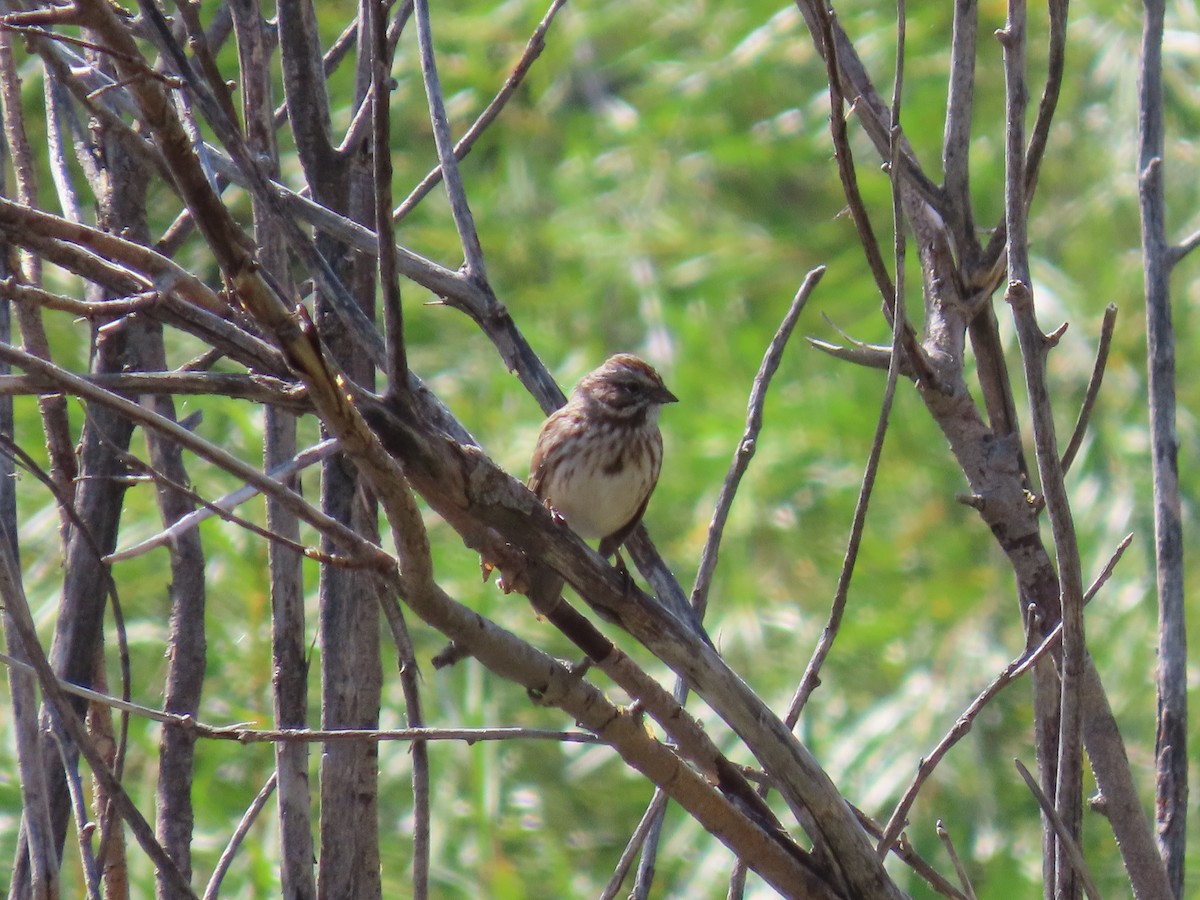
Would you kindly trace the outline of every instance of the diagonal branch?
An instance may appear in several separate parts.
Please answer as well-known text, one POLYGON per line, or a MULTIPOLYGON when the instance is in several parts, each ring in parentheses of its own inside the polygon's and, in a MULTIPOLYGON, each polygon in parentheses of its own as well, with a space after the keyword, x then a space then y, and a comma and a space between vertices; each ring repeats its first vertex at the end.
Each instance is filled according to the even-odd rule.
POLYGON ((439 162, 445 183, 452 213, 464 254, 467 274, 479 283, 486 283, 487 279, 482 250, 459 171, 443 94, 437 69, 433 42, 428 0, 414 0, 414 15, 416 20, 421 67, 439 162))
POLYGON ((1103 379, 1117 315, 1117 307, 1113 304, 1109 304, 1104 315, 1093 371, 1086 389, 1084 399, 1072 434, 1062 455, 1062 467, 1065 474, 1070 468, 1086 433, 1091 413, 1094 407, 1103 379))
MULTIPOLYGON (((477 140, 498 116, 514 94, 545 47, 545 37, 557 13, 565 4, 567 0, 553 0, 547 12, 532 34, 521 57, 496 95, 454 146, 454 159, 460 161, 467 156, 477 140)), ((407 216, 442 180, 442 166, 438 165, 428 173, 392 213, 393 221, 398 222, 407 216)))

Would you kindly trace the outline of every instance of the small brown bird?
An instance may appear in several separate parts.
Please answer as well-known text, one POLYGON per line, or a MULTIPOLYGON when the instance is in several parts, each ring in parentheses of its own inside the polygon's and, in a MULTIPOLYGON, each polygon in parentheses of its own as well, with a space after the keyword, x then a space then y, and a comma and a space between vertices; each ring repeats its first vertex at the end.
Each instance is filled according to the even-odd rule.
POLYGON ((543 426, 532 457, 529 488, 585 539, 600 539, 599 552, 607 558, 617 550, 640 521, 659 476, 662 462, 662 437, 657 423, 661 405, 678 401, 652 366, 632 354, 617 354, 583 378, 575 388, 566 405, 551 415, 543 426))

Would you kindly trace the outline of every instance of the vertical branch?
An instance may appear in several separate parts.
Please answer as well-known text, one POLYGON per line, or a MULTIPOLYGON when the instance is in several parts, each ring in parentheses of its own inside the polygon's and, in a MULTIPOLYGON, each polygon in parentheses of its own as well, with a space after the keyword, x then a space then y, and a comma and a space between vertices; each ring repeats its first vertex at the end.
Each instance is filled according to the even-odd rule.
POLYGON ((391 213, 393 172, 390 142, 390 100, 391 83, 389 50, 387 36, 386 6, 382 0, 368 0, 367 4, 371 67, 372 161, 375 232, 378 237, 378 271, 387 342, 387 391, 392 392, 406 390, 408 369, 400 288, 396 268, 396 251, 391 213))
POLYGON ((451 210, 463 249, 468 273, 481 283, 487 281, 482 250, 467 199, 460 173, 437 69, 432 37, 428 0, 414 0, 414 11, 417 27, 422 71, 439 162, 450 202, 451 210))
MULTIPOLYGON (((159 872, 177 895, 190 898, 195 897, 187 881, 155 838, 151 828, 89 738, 76 708, 60 685, 60 679, 42 649, 13 551, 14 541, 0 521, 0 598, 12 627, 20 642, 26 659, 35 672, 58 737, 74 743, 91 768, 93 777, 97 780, 159 872)), ((11 878, 15 896, 23 896, 19 889, 28 882, 16 866, 11 878)), ((62 775, 61 759, 58 772, 62 775)))
POLYGON ((1162 0, 1145 0, 1139 92, 1139 197, 1146 303, 1148 372, 1155 536, 1155 553, 1159 619, 1159 658, 1156 683, 1158 697, 1156 747, 1156 801, 1158 841, 1175 898, 1183 896, 1188 785, 1187 768, 1187 651, 1184 594, 1183 545, 1178 472, 1175 397, 1175 358, 1169 278, 1172 259, 1165 232, 1162 54, 1164 7, 1162 0))
MULTIPOLYGON (((47 780, 39 751, 38 704, 35 676, 15 666, 8 666, 7 671, 21 798, 21 839, 10 888, 13 893, 26 889, 34 897, 53 897, 58 895, 58 860, 47 780), (23 884, 17 880, 16 873, 23 870, 26 876, 23 884)), ((12 454, 0 453, 0 533, 9 538, 12 544, 7 550, 16 561, 19 557, 15 469, 12 454)), ((9 655, 19 660, 27 659, 10 609, 6 606, 0 613, 0 624, 9 655)), ((15 433, 12 396, 1 396, 0 401, 0 435, 11 440, 15 433)), ((0 240, 0 277, 9 278, 17 275, 15 249, 5 240, 0 240)), ((0 302, 0 342, 12 343, 11 301, 5 299, 0 302)), ((13 74, 9 35, 0 35, 2 77, 7 81, 13 74)), ((0 195, 7 194, 5 155, 0 148, 0 195)), ((0 374, 9 375, 12 366, 5 362, 0 365, 0 374)), ((6 106, 9 92, 6 84, 3 90, 6 106)))
MULTIPOLYGON (((368 572, 347 569, 323 562, 319 587, 322 682, 321 692, 322 727, 333 729, 378 728, 382 686, 379 609, 373 601, 373 580, 368 572)), ((374 742, 337 742, 324 745, 321 761, 321 800, 318 896, 380 897, 378 810, 378 745, 374 742)), ((356 466, 346 457, 334 457, 323 464, 321 491, 322 511, 378 544, 378 512, 375 499, 356 466)), ((374 387, 376 366, 360 339, 339 314, 330 292, 323 287, 316 293, 315 310, 319 332, 335 363, 357 384, 374 387)), ((336 180, 322 174, 325 192, 318 200, 361 224, 373 223, 374 203, 370 159, 352 151, 337 156, 341 173, 336 180)), ((348 297, 366 321, 374 322, 376 286, 373 261, 353 253, 345 242, 318 234, 316 242, 350 292, 348 297)), ((353 106, 362 109, 371 85, 372 39, 367 28, 370 0, 359 0, 358 11, 357 54, 353 106)), ((372 325, 371 340, 379 342, 372 325)))
MULTIPOLYGON (((391 47, 388 37, 386 0, 363 0, 370 66, 372 129, 372 177, 375 231, 379 238, 378 277, 385 320, 387 347, 387 392, 392 396, 408 390, 408 367, 400 289, 396 266, 396 247, 392 234, 392 170, 390 136, 391 47)), ((413 897, 417 900, 426 900, 429 894, 431 812, 429 754, 428 742, 417 740, 411 744, 413 797, 413 897)), ((403 617, 397 607, 397 615, 389 618, 393 631, 393 639, 400 656, 402 688, 409 727, 419 728, 425 725, 420 693, 416 655, 403 617)))
POLYGON ((1049 22, 1048 72, 1027 152, 1025 162, 1027 202, 1031 202, 1037 182, 1041 162, 1047 146, 1050 127, 1057 106, 1065 65, 1067 34, 1068 0, 1048 0, 1049 22))
POLYGON ((324 195, 339 192, 338 187, 344 185, 345 165, 337 157, 333 143, 324 67, 315 12, 311 0, 279 0, 277 12, 284 92, 288 114, 301 163, 315 199, 324 203, 324 195))
MULTIPOLYGON (((308 669, 302 561, 299 552, 274 540, 267 548, 272 612, 272 655, 275 723, 278 728, 302 728, 308 726, 308 669)), ((275 745, 280 846, 281 895, 298 900, 313 900, 317 895, 312 863, 315 855, 312 830, 312 805, 309 778, 309 746, 303 742, 280 742, 275 745)), ((247 145, 274 178, 278 173, 270 66, 271 48, 258 0, 232 0, 230 5, 237 39, 242 86, 243 116, 247 145)), ((272 214, 257 196, 253 200, 254 229, 261 263, 290 294, 285 237, 272 224, 272 214)), ((265 415, 264 464, 268 471, 294 456, 296 445, 296 416, 270 406, 265 415)), ((272 495, 267 499, 267 527, 291 541, 300 541, 298 518, 272 495)), ((292 487, 298 486, 298 476, 291 477, 292 487)))
MULTIPOLYGON (((1025 81, 1026 13, 1024 0, 1010 0, 1006 27, 999 35, 1004 48, 1006 87, 1006 145, 1005 212, 1009 277, 1006 299, 1012 308, 1020 345, 1031 410, 1038 471, 1049 517, 1056 551, 1063 624, 1063 646, 1061 670, 1061 708, 1056 779, 1054 785, 1055 810, 1072 839, 1078 840, 1082 815, 1082 746, 1080 684, 1085 672, 1086 655, 1083 615, 1083 589, 1076 537, 1058 452, 1046 375, 1046 357, 1055 342, 1044 335, 1037 322, 1028 259, 1026 167, 1024 150, 1027 97, 1025 81)), ((1069 860, 1065 842, 1056 838, 1054 860, 1047 858, 1045 872, 1054 874, 1044 887, 1060 898, 1078 897, 1082 886, 1069 860)))
POLYGON ((830 103, 830 129, 839 173, 853 221, 885 309, 891 316, 894 303, 894 287, 858 187, 856 169, 847 132, 844 97, 832 12, 824 3, 815 4, 815 13, 820 29, 819 34, 826 64, 830 103))
POLYGON ((977 0, 955 0, 951 50, 951 66, 944 134, 942 159, 947 212, 951 220, 951 232, 973 252, 968 254, 960 251, 960 259, 978 254, 979 249, 974 223, 970 191, 969 169, 971 128, 973 113, 975 63, 977 46, 978 17, 977 0))
MULTIPOLYGON (((36 168, 27 138, 20 95, 20 81, 12 53, 10 33, 2 33, 0 37, 0 109, 3 113, 4 135, 12 157, 16 196, 19 202, 29 206, 37 206, 35 176, 36 168)), ((51 476, 62 497, 72 497, 77 471, 70 431, 65 396, 40 396, 38 402, 50 457, 51 476)), ((19 303, 16 313, 25 349, 46 360, 50 359, 49 344, 40 312, 35 306, 19 303)), ((27 258, 27 272, 11 272, 34 286, 41 283, 41 262, 33 255, 27 258)), ((48 133, 55 134, 55 123, 48 122, 48 133)))
MULTIPOLYGON (((167 651, 168 667, 163 709, 181 715, 198 716, 207 656, 206 647, 204 558, 198 530, 193 529, 170 542, 170 615, 167 651)), ((190 877, 193 811, 192 794, 195 758, 195 735, 175 725, 165 725, 161 731, 156 808, 158 837, 185 877, 190 877)), ((178 485, 188 484, 180 446, 154 433, 147 436, 151 466, 178 485)), ((159 482, 158 501, 163 523, 167 527, 195 510, 195 503, 185 493, 159 482)), ((147 368, 164 372, 167 367, 161 327, 148 327, 143 336, 142 360, 147 368)), ((169 395, 158 395, 145 400, 155 413, 175 421, 175 403, 169 395)), ((170 885, 160 876, 159 897, 175 896, 170 885)))

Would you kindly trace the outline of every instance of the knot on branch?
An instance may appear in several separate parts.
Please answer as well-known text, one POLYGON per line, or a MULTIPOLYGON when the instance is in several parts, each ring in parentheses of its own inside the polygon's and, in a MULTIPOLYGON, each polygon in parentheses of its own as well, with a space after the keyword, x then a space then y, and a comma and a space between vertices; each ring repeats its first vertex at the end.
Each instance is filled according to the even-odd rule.
POLYGON ((1032 292, 1028 284, 1021 280, 1010 280, 1007 286, 1005 294, 1005 302, 1014 307, 1023 308, 1029 306, 1032 302, 1032 292))

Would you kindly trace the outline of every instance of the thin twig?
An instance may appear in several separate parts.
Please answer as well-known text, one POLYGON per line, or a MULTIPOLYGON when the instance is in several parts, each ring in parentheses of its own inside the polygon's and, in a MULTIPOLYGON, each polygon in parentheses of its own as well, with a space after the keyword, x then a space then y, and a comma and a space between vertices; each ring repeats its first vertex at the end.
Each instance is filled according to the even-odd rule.
POLYGON ((74 819, 88 900, 102 900, 100 889, 100 874, 92 840, 95 829, 95 823, 89 820, 88 798, 79 772, 78 754, 66 745, 59 735, 53 735, 54 744, 59 753, 74 819))
MULTIPOLYGON (((106 557, 106 562, 113 563, 128 560, 174 541, 181 535, 197 527, 203 521, 218 515, 224 518, 232 510, 261 493, 257 486, 246 485, 221 498, 214 501, 204 501, 204 508, 197 510, 173 523, 161 532, 123 550, 118 550, 106 557)), ((338 452, 340 448, 336 439, 330 438, 297 454, 286 463, 273 468, 266 473, 268 477, 284 485, 296 474, 338 452)), ((281 539, 284 544, 305 555, 317 554, 316 558, 327 558, 327 554, 281 539)))
POLYGON ((1170 248, 1169 253, 1169 261, 1172 266, 1178 263, 1186 256, 1200 245, 1200 230, 1197 230, 1185 238, 1178 244, 1170 248))
MULTIPOLYGON (((763 424, 763 410, 770 383, 781 362, 788 341, 809 298, 825 272, 825 266, 819 266, 807 274, 765 353, 750 392, 745 429, 736 449, 716 504, 690 599, 697 625, 702 628, 711 582, 716 568, 723 532, 739 485, 756 451, 758 437, 763 424)), ((666 808, 665 795, 656 791, 636 832, 627 845, 626 854, 641 848, 642 857, 633 894, 640 898, 648 894, 666 808)), ((678 678, 673 694, 680 704, 685 703, 688 691, 684 681, 678 678)))
MULTIPOLYGON (((1051 0, 1048 6, 1050 25, 1047 78, 1023 166, 1027 205, 1032 203, 1042 158, 1048 145, 1049 130, 1057 104, 1065 62, 1068 1, 1064 0, 1051 0)), ((1007 218, 1003 216, 992 232, 991 237, 983 253, 980 271, 992 274, 988 280, 999 279, 1003 274, 1007 249, 1007 218)))
POLYGON ((1071 832, 1063 821, 1054 804, 1047 796, 1034 777, 1019 759, 1014 759, 1014 763, 1030 791, 1037 801, 1043 813, 1051 822, 1060 842, 1060 846, 1065 853, 1065 861, 1069 863, 1080 880, 1084 890, 1091 900, 1100 900, 1100 894, 1094 882, 1078 845, 1071 832))
POLYGON ((832 12, 823 2, 815 6, 821 29, 820 41, 825 49, 824 58, 826 65, 831 113, 830 126, 836 161, 851 217, 854 223, 871 272, 886 307, 890 310, 894 302, 895 290, 857 183, 857 175, 846 126, 845 104, 834 31, 832 12))
POLYGON ((455 155, 444 98, 438 74, 432 36, 428 0, 414 0, 414 11, 417 27, 421 66, 437 153, 449 199, 451 211, 463 250, 467 272, 474 279, 484 284, 487 278, 482 249, 469 206, 455 155))
POLYGON ((82 318, 93 318, 116 317, 150 308, 158 304, 161 294, 156 290, 140 292, 129 297, 93 302, 64 296, 18 282, 12 277, 0 281, 0 297, 36 305, 48 309, 66 312, 82 318))
POLYGON ((659 822, 668 805, 668 796, 660 789, 656 789, 651 801, 641 819, 631 835, 614 870, 600 896, 600 900, 615 900, 624 881, 627 877, 634 861, 656 823, 659 822))
POLYGON ((1081 445, 1102 383, 1117 316, 1117 306, 1109 303, 1104 314, 1095 363, 1072 435, 1062 455, 1062 467, 1064 475, 1068 472, 1081 445))
POLYGON ((188 449, 239 478, 280 499, 302 519, 351 551, 357 557, 390 571, 393 565, 391 558, 380 549, 338 522, 319 512, 301 498, 255 468, 215 445, 198 437, 176 423, 169 421, 122 397, 94 386, 84 379, 8 345, 0 343, 0 358, 31 373, 56 380, 70 393, 108 405, 138 424, 158 429, 188 449))
MULTIPOLYGON (((1062 633, 1061 620, 1044 638, 1039 645, 1014 659, 976 698, 960 716, 951 729, 928 755, 921 759, 917 773, 894 810, 877 844, 877 851, 882 857, 899 838, 906 824, 907 816, 921 788, 950 749, 970 731, 976 718, 983 710, 1003 689, 1029 671, 1043 656, 1057 645, 1062 633)), ((1133 539, 1132 532, 1122 540, 1085 595, 1085 603, 1090 601, 1107 581, 1133 539)))
MULTIPOLYGON (((432 818, 429 750, 426 741, 415 739, 411 745, 413 801, 412 878, 414 900, 427 900, 429 893, 432 818)), ((420 676, 415 649, 402 611, 396 603, 395 613, 387 617, 399 658, 401 684, 409 729, 422 730, 426 725, 420 691, 420 676)), ((394 599, 380 595, 378 599, 381 605, 394 603, 394 599)))
MULTIPOLYGON (((310 412, 310 407, 304 400, 303 388, 268 376, 246 375, 231 373, 188 372, 103 373, 81 376, 97 387, 119 394, 133 396, 156 395, 191 396, 217 396, 274 405, 297 413, 310 412)), ((0 377, 0 395, 8 396, 61 394, 61 386, 48 379, 33 376, 7 375, 0 377)))
POLYGON ((976 896, 966 871, 955 849, 948 830, 940 818, 936 824, 936 832, 952 861, 964 892, 970 900, 976 900, 976 896))
MULTIPOLYGON (((890 346, 876 345, 856 341, 851 347, 845 347, 812 337, 805 338, 813 348, 835 358, 868 368, 886 371, 890 367, 892 354, 890 346)), ((902 373, 911 378, 913 374, 910 366, 902 365, 902 373)))
POLYGON ((153 830, 106 763, 65 695, 40 643, 20 578, 20 573, 12 553, 12 543, 5 526, 0 521, 0 596, 15 628, 26 657, 36 673, 47 707, 52 710, 56 728, 63 729, 85 757, 95 778, 127 824, 140 845, 158 868, 159 874, 180 897, 196 897, 188 882, 156 837, 153 830))
POLYGON ((1048 0, 1049 28, 1047 74, 1036 118, 1031 133, 1025 158, 1026 200, 1032 202, 1042 159, 1048 144, 1049 132, 1057 105, 1065 66, 1067 35, 1068 0, 1048 0))
POLYGON ((974 220, 970 191, 970 167, 971 127, 974 105, 974 78, 976 65, 978 33, 978 9, 975 3, 955 2, 951 42, 950 79, 947 99, 942 155, 946 201, 945 208, 955 239, 960 242, 959 259, 966 261, 974 258, 979 252, 978 238, 975 233, 974 220))
MULTIPOLYGON (((1009 283, 1004 297, 1011 307, 1020 346, 1031 415, 1038 474, 1049 518, 1058 567, 1059 597, 1063 627, 1060 679, 1057 760, 1041 759, 1041 777, 1054 786, 1056 810, 1073 835, 1080 833, 1082 818, 1082 709, 1081 688, 1087 669, 1086 638, 1082 604, 1083 590, 1078 542, 1056 439, 1052 406, 1045 365, 1051 344, 1038 325, 1029 260, 1028 235, 1029 190, 1026 178, 1025 151, 1027 17, 1025 0, 1009 0, 1007 22, 998 36, 1003 48, 1005 79, 1005 189, 1006 253, 1009 283)), ((1053 872, 1055 891, 1068 898, 1077 895, 1072 870, 1065 862, 1063 840, 1057 840, 1053 860, 1046 859, 1046 872, 1053 872)))
MULTIPOLYGON (((954 900, 967 900, 966 895, 952 884, 927 861, 918 854, 902 834, 890 850, 892 854, 907 865, 935 891, 954 900)), ((882 837, 883 829, 880 824, 857 807, 853 807, 859 821, 867 832, 877 840, 882 837)))
POLYGON ((208 311, 222 315, 229 313, 229 306, 202 281, 187 270, 150 249, 111 233, 70 221, 0 197, 0 220, 18 230, 75 244, 108 261, 124 266, 129 274, 140 273, 147 283, 141 287, 173 292, 184 299, 208 311))
MULTIPOLYGON (((203 723, 190 716, 174 714, 77 685, 58 679, 58 685, 63 692, 139 717, 185 729, 199 738, 248 744, 269 743, 327 743, 343 741, 402 742, 423 741, 462 741, 469 745, 481 742, 521 740, 555 741, 571 743, 603 743, 596 735, 587 731, 570 731, 517 727, 452 728, 416 727, 397 729, 257 729, 241 725, 214 725, 203 723)), ((0 651, 0 663, 17 670, 37 673, 31 664, 0 651)))
MULTIPOLYGON (((893 321, 893 345, 889 358, 888 373, 878 418, 851 524, 846 553, 828 618, 785 717, 785 722, 789 728, 794 728, 811 694, 819 684, 819 672, 832 648, 837 636, 848 599, 848 593, 864 530, 869 501, 877 474, 894 399, 901 354, 899 350, 903 324, 902 316, 894 316, 893 321)), ((902 298, 896 309, 902 306, 902 298)))
POLYGON ((408 367, 401 293, 397 272, 397 256, 391 217, 393 167, 391 160, 390 133, 390 58, 387 44, 385 7, 382 0, 369 0, 366 4, 366 25, 370 31, 371 123, 374 222, 378 247, 377 267, 385 325, 387 394, 408 390, 408 367))
MULTIPOLYGON (((268 541, 276 543, 306 557, 326 564, 347 568, 362 568, 367 564, 348 559, 319 549, 307 546, 248 520, 209 500, 177 479, 173 479, 151 464, 130 453, 114 448, 114 453, 131 473, 149 478, 157 485, 174 491, 184 496, 199 508, 190 511, 167 525, 165 531, 150 539, 158 546, 166 545, 174 548, 180 538, 194 530, 197 520, 192 518, 196 513, 204 511, 268 541), (176 530, 175 525, 187 518, 191 526, 176 530), (170 530, 171 536, 164 540, 163 534, 170 530)), ((104 557, 105 562, 111 564, 117 561, 115 553, 104 557)), ((134 557, 146 551, 139 546, 135 550, 134 557)), ((121 558, 129 558, 131 552, 127 550, 121 558)))
POLYGON ((232 834, 213 871, 203 896, 203 900, 215 900, 219 895, 221 883, 239 848, 274 791, 277 783, 277 772, 273 771, 266 782, 249 806, 232 834))
POLYGON ((757 439, 763 424, 763 412, 767 393, 772 379, 780 364, 788 341, 809 298, 825 272, 825 266, 818 266, 806 275, 787 312, 770 343, 754 379, 750 394, 745 427, 722 486, 708 530, 708 536, 701 555, 698 571, 691 593, 691 604, 702 622, 704 617, 712 578, 717 564, 721 539, 740 482, 748 468, 757 446, 757 439))
MULTIPOLYGON (((523 81, 528 72, 545 47, 545 36, 557 13, 567 0, 553 0, 549 9, 531 36, 521 57, 509 75, 501 89, 454 146, 454 158, 460 161, 468 155, 475 142, 499 115, 523 81)), ((439 164, 424 177, 392 214, 393 221, 398 222, 408 215, 442 180, 442 169, 439 164)))

